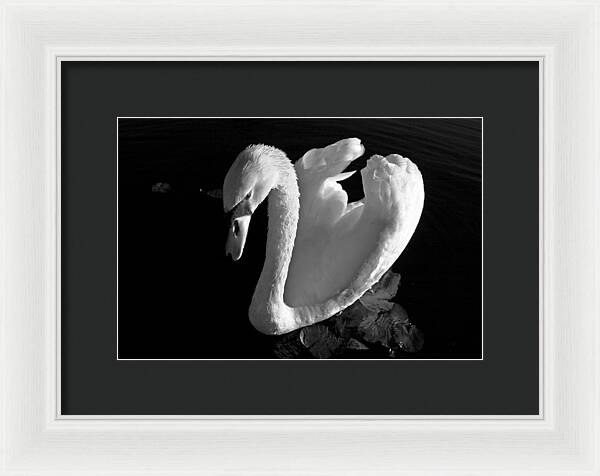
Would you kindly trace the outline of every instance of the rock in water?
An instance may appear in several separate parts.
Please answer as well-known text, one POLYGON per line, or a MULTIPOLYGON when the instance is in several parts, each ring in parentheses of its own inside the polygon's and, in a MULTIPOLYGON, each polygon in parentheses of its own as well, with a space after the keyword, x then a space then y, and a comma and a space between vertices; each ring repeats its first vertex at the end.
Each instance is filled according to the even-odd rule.
POLYGON ((152 192, 157 193, 167 193, 171 191, 172 189, 169 183, 159 182, 152 185, 152 192))
POLYGON ((223 196, 222 189, 216 189, 208 191, 204 190, 201 188, 198 190, 203 194, 207 195, 212 198, 218 199, 222 199, 223 196))

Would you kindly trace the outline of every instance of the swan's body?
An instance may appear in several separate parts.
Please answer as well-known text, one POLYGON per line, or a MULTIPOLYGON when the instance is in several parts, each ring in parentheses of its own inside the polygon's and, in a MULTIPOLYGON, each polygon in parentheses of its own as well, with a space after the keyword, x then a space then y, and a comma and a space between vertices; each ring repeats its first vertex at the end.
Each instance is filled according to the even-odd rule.
POLYGON ((421 174, 411 161, 398 155, 373 156, 361 171, 365 199, 348 204, 347 195, 338 183, 355 172, 342 173, 350 163, 365 153, 359 139, 345 139, 322 149, 312 149, 293 165, 282 151, 265 145, 250 146, 239 155, 226 176, 223 191, 224 209, 232 214, 232 227, 227 246, 228 251, 236 261, 242 254, 250 217, 255 208, 268 196, 269 225, 264 266, 249 309, 250 320, 257 329, 266 334, 282 334, 327 319, 356 301, 381 278, 403 251, 415 230, 423 207, 424 192, 421 174))

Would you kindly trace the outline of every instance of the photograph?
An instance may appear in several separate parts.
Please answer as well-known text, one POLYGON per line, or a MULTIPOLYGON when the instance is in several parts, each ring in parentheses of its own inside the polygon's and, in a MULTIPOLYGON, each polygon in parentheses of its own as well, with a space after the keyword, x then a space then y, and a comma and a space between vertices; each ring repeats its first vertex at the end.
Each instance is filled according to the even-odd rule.
POLYGON ((118 360, 398 359, 483 360, 483 117, 117 117, 117 225, 118 269, 117 356, 118 360))

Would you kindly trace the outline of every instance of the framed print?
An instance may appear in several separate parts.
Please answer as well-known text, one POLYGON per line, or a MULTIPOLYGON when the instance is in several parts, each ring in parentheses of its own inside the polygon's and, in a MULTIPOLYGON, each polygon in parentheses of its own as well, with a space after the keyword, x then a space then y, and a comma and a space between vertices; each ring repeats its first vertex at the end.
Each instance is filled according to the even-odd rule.
POLYGON ((2 206, 1 474, 130 473, 148 470, 168 474, 348 474, 600 474, 597 451, 599 366, 597 349, 598 191, 598 6, 595 2, 516 4, 355 3, 286 5, 270 0, 257 3, 138 4, 93 2, 88 5, 37 3, 2 4, 2 206))

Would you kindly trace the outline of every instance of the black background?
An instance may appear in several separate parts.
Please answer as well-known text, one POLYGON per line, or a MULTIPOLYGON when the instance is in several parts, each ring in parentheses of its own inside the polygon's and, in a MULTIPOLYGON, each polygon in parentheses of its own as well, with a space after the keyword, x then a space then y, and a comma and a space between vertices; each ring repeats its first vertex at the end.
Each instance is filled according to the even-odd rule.
MULTIPOLYGON (((236 263, 224 254, 226 222, 221 201, 198 191, 220 189, 227 170, 240 150, 252 143, 267 143, 281 148, 295 161, 312 147, 322 147, 346 137, 359 137, 367 149, 365 155, 352 163, 348 170, 362 169, 370 155, 400 153, 411 158, 423 173, 426 191, 424 210, 415 235, 392 269, 402 275, 402 285, 395 299, 406 308, 413 323, 425 333, 425 345, 419 353, 398 353, 399 358, 481 358, 482 337, 481 134, 481 118, 311 119, 152 119, 120 118, 119 123, 119 358, 274 358, 274 342, 280 338, 263 336, 248 323, 248 307, 264 261, 267 228, 266 205, 255 211, 243 259, 236 263), (170 193, 152 193, 152 184, 159 182, 170 184, 170 193)), ((350 201, 364 198, 360 173, 342 182, 350 201)), ((369 351, 345 352, 343 358, 389 358, 386 348, 373 346, 369 351)))
MULTIPOLYGON (((143 63, 68 62, 62 65, 62 411, 66 414, 538 414, 538 64, 534 62, 412 63, 185 62, 143 63), (484 360, 352 361, 116 361, 116 116, 484 116, 484 360)), ((147 323, 138 317, 139 339, 147 323)), ((152 289, 147 290, 146 299, 152 299, 152 289)), ((164 327, 160 319, 151 325, 164 327)))

